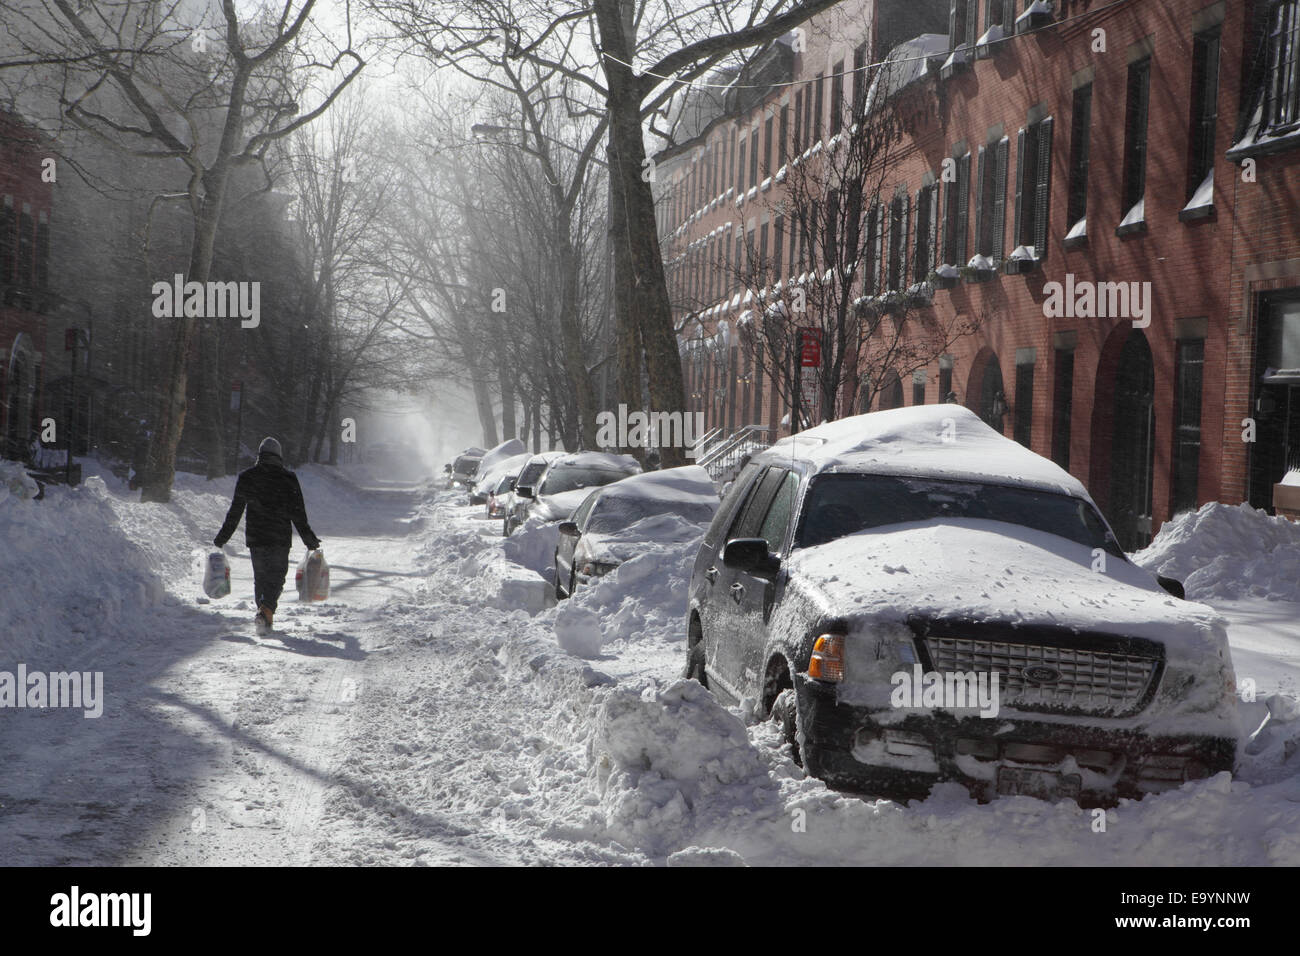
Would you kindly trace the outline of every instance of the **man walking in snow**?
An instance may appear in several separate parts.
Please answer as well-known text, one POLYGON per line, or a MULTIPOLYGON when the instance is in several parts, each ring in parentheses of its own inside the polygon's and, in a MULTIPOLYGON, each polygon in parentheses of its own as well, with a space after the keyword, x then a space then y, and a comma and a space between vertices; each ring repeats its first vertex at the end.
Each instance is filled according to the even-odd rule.
POLYGON ((292 522, 307 547, 313 550, 320 547, 320 540, 309 526, 300 485, 295 473, 284 467, 280 442, 269 436, 261 442, 255 465, 239 474, 232 503, 225 520, 213 543, 220 549, 236 531, 246 506, 248 514, 245 530, 245 540, 251 555, 254 576, 255 598, 259 608, 255 620, 260 631, 269 631, 288 569, 289 554, 292 544, 292 522))

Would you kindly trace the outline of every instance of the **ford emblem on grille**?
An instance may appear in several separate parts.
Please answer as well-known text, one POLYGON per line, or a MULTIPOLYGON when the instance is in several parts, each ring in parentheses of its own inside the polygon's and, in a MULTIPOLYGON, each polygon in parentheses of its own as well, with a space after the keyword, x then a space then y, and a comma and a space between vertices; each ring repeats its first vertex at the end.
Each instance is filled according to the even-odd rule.
POLYGON ((1044 665, 1033 665, 1022 668, 1022 675, 1026 681, 1035 684, 1053 684, 1059 681, 1063 676, 1061 672, 1055 668, 1044 665))

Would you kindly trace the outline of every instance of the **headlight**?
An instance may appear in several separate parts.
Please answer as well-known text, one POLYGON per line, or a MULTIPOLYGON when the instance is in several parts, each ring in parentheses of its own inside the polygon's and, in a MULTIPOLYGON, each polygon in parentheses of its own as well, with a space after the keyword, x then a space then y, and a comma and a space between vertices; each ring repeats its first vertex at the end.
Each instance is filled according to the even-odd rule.
POLYGON ((815 640, 808 670, 809 677, 834 682, 842 681, 844 676, 844 655, 845 635, 841 633, 827 633, 820 634, 815 640))

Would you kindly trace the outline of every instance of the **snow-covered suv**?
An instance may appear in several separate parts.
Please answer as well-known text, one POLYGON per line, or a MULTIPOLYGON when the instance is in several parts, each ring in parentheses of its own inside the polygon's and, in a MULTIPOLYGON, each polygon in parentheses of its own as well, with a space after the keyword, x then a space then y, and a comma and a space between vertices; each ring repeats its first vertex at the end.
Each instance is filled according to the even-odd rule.
POLYGON ((1160 581, 1128 560, 1082 485, 1065 471, 996 432, 960 405, 934 405, 874 413, 826 424, 778 442, 748 463, 722 503, 697 556, 689 595, 687 672, 721 697, 779 721, 795 755, 810 772, 841 788, 900 795, 922 794, 939 780, 959 780, 980 798, 1016 793, 1077 799, 1091 805, 1168 788, 1233 767, 1238 736, 1234 676, 1222 619, 1209 608, 1179 599, 1177 582, 1160 581))

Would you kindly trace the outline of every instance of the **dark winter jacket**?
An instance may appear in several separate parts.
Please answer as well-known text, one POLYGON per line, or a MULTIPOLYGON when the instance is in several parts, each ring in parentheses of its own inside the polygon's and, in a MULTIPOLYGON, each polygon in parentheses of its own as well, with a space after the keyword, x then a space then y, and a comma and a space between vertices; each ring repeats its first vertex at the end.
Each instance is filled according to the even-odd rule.
POLYGON ((319 540, 309 525, 299 481, 293 472, 285 468, 278 456, 263 454, 254 466, 239 474, 233 500, 225 520, 214 541, 219 548, 235 533, 246 506, 248 514, 245 530, 245 542, 248 547, 276 547, 288 549, 292 547, 292 523, 308 548, 318 548, 319 540))

